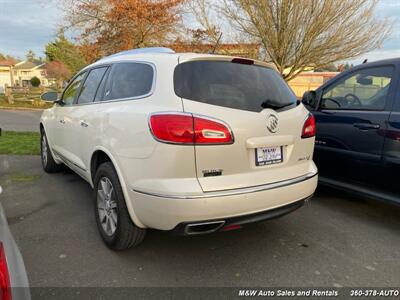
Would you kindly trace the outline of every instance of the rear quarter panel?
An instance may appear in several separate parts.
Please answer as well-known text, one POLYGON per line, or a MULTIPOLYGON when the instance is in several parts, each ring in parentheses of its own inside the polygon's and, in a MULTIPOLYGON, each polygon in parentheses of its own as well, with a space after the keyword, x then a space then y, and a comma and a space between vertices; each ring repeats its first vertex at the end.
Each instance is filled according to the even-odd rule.
MULTIPOLYGON (((148 121, 151 113, 168 111, 179 112, 183 111, 181 100, 175 95, 173 87, 173 72, 178 60, 161 58, 148 61, 155 65, 156 71, 155 89, 149 97, 133 100, 107 102, 95 104, 99 122, 98 126, 99 131, 96 135, 92 152, 103 149, 111 156, 120 178, 130 215, 137 225, 143 227, 140 216, 135 215, 135 199, 129 196, 129 191, 133 189, 150 192, 167 193, 175 179, 194 179, 198 185, 195 170, 194 146, 180 146, 165 144, 156 141, 151 134, 148 121)), ((191 180, 187 186, 174 185, 178 189, 196 189, 191 180)))

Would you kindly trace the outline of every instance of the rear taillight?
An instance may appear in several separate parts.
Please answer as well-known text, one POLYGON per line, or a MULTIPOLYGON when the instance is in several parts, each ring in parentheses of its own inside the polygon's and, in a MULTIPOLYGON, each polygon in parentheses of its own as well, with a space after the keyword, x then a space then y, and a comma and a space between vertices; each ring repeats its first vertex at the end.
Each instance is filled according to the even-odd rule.
POLYGON ((219 121, 214 120, 206 118, 199 117, 197 116, 193 116, 194 123, 195 139, 195 144, 228 144, 233 143, 233 137, 231 132, 226 125, 219 121))
POLYGON ((225 144, 229 144, 233 143, 233 136, 228 126, 221 121, 205 117, 193 115, 189 113, 159 113, 150 116, 150 126, 152 134, 156 140, 167 143, 182 144, 210 145, 225 144))
POLYGON ((315 118, 311 113, 306 120, 303 126, 302 132, 302 136, 300 137, 305 138, 314 137, 316 134, 316 125, 315 118))
POLYGON ((3 300, 10 300, 12 299, 11 292, 10 279, 8 269, 7 262, 5 254, 5 250, 2 243, 0 241, 0 299, 3 300))
POLYGON ((167 142, 181 144, 194 144, 193 123, 193 119, 192 115, 180 114, 159 114, 150 116, 150 125, 153 136, 158 140, 163 142, 167 142))

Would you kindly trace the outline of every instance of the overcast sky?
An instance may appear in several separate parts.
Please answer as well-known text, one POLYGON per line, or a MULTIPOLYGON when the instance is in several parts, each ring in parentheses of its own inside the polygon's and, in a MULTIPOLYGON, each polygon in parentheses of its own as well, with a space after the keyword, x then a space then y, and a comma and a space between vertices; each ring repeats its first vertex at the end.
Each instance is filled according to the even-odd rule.
MULTIPOLYGON (((43 52, 45 44, 55 37, 57 30, 57 25, 61 23, 63 15, 57 4, 60 0, 0 0, 0 53, 13 55, 23 59, 27 51, 31 48, 38 56, 44 56, 43 52)), ((394 23, 394 25, 391 38, 385 42, 382 48, 350 61, 357 64, 366 58, 370 61, 386 58, 395 57, 400 57, 400 0, 380 0, 376 12, 378 18, 390 17, 394 23)))

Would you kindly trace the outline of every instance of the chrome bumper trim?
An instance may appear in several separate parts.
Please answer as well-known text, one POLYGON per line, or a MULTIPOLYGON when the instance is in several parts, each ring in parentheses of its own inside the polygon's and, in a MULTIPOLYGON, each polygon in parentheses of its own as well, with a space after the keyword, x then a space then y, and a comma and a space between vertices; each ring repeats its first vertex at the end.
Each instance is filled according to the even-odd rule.
POLYGON ((308 173, 302 176, 290 179, 272 183, 261 185, 243 188, 224 190, 212 192, 205 192, 200 195, 179 195, 163 194, 155 192, 151 192, 143 191, 136 189, 131 189, 135 192, 143 194, 157 197, 177 199, 195 199, 208 198, 229 196, 245 194, 259 192, 279 188, 303 182, 312 178, 318 175, 316 171, 315 173, 308 173))

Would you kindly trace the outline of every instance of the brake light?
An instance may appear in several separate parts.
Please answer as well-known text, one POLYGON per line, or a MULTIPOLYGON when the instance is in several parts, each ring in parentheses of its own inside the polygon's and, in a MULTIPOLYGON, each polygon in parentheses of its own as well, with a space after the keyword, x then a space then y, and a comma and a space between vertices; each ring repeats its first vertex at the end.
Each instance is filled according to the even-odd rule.
POLYGON ((220 121, 204 117, 193 115, 189 113, 180 114, 168 113, 162 113, 160 114, 153 114, 150 118, 150 125, 151 131, 155 139, 161 142, 178 144, 205 145, 229 144, 233 143, 233 136, 227 125, 220 121))
POLYGON ((315 118, 311 113, 306 120, 303 126, 302 132, 302 136, 300 137, 305 138, 314 137, 316 134, 316 125, 315 118))
POLYGON ((12 298, 11 293, 10 280, 7 263, 5 253, 5 251, 2 243, 0 241, 0 299, 3 300, 11 300, 12 298))
POLYGON ((168 142, 182 144, 194 144, 193 123, 193 118, 191 115, 171 114, 159 114, 157 115, 152 115, 150 118, 150 124, 153 136, 158 140, 164 142, 168 142))
POLYGON ((252 60, 240 58, 234 58, 233 60, 232 58, 232 63, 235 63, 249 65, 253 65, 254 63, 254 61, 252 60))

